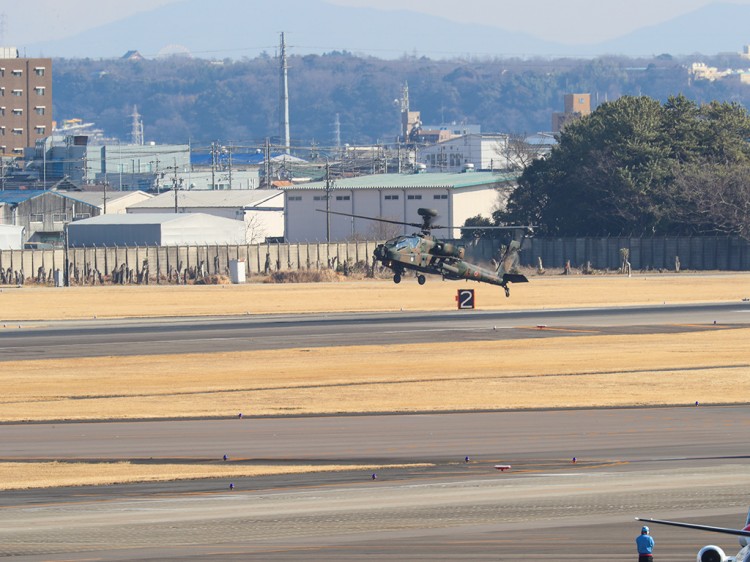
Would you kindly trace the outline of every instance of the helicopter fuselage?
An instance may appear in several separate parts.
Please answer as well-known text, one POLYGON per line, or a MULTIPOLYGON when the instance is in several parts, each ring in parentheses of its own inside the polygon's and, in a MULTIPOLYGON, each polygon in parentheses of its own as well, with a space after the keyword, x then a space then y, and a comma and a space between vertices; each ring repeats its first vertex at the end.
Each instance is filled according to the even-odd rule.
MULTIPOLYGON (((416 211, 422 219, 422 224, 318 209, 320 211, 335 215, 340 215, 420 228, 420 232, 410 235, 399 236, 376 246, 373 257, 394 272, 393 281, 400 284, 402 274, 407 270, 417 271, 417 281, 421 286, 427 280, 423 274, 441 275, 444 279, 457 280, 470 280, 502 286, 507 297, 510 293, 508 283, 528 281, 525 275, 506 273, 506 262, 511 262, 520 249, 520 243, 516 240, 511 242, 494 273, 464 260, 465 247, 438 239, 431 235, 432 229, 453 228, 435 225, 432 220, 438 215, 435 209, 420 208, 416 211)), ((504 229, 510 227, 487 227, 504 229)), ((518 230, 518 226, 511 229, 518 230)))
MULTIPOLYGON (((507 282, 512 281, 518 282, 527 280, 522 276, 512 276, 511 280, 507 274, 501 276, 464 260, 464 247, 438 240, 427 234, 416 234, 397 237, 377 246, 373 256, 384 265, 394 271, 394 281, 400 282, 400 278, 405 270, 412 270, 422 273, 438 275, 450 280, 469 280, 501 286, 507 289, 507 282)), ((418 277, 420 284, 424 283, 424 277, 418 277)))

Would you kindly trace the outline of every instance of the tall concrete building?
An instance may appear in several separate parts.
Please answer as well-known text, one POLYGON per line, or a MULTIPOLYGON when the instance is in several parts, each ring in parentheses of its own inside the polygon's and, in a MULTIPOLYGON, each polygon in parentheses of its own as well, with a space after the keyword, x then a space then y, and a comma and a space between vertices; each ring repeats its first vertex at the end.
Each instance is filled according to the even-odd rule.
POLYGON ((591 97, 589 93, 575 93, 564 95, 564 105, 565 109, 563 113, 553 113, 552 120, 552 128, 553 132, 558 133, 563 129, 565 125, 571 121, 590 114, 591 112, 591 97))
POLYGON ((34 147, 36 140, 51 135, 52 131, 52 60, 48 58, 20 58, 17 49, 0 47, 0 156, 23 157, 24 148, 34 147))

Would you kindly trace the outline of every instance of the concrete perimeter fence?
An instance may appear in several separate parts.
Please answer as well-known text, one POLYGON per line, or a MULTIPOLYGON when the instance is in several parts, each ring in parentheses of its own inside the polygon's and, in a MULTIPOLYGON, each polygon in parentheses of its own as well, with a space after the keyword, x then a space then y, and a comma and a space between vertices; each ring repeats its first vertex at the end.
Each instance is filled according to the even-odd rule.
MULTIPOLYGON (((347 268, 358 263, 371 264, 373 252, 377 243, 373 241, 345 243, 273 244, 189 246, 67 248, 69 285, 170 283, 179 284, 203 280, 207 283, 212 276, 229 276, 232 262, 244 269, 245 277, 279 271, 347 268)), ((46 284, 63 285, 65 280, 66 249, 0 250, 0 284, 20 284, 33 282, 46 284)))
POLYGON ((679 269, 705 271, 713 270, 736 271, 750 271, 750 241, 739 237, 605 237, 601 238, 532 238, 527 241, 521 254, 521 265, 536 267, 541 257, 544 267, 562 268, 569 259, 571 267, 582 268, 589 267, 600 270, 616 270, 622 266, 621 250, 626 249, 632 271, 665 270, 675 270, 678 263, 679 269))
MULTIPOLYGON (((207 280, 212 276, 229 276, 232 263, 244 269, 245 278, 281 271, 335 269, 344 270, 355 265, 370 267, 377 241, 331 243, 188 246, 71 248, 67 250, 69 285, 170 283, 177 284, 207 280)), ((707 270, 750 271, 750 241, 736 237, 665 237, 643 238, 611 237, 607 238, 532 238, 525 241, 520 257, 521 266, 536 267, 540 257, 545 268, 564 267, 568 260, 573 268, 590 267, 601 270, 615 270, 621 267, 621 249, 627 249, 632 270, 674 270, 676 257, 683 270, 707 270)), ((59 285, 65 284, 66 251, 62 249, 0 250, 0 284, 22 284, 31 282, 59 285)), ((496 243, 487 240, 466 244, 466 260, 486 263, 499 255, 496 243)))

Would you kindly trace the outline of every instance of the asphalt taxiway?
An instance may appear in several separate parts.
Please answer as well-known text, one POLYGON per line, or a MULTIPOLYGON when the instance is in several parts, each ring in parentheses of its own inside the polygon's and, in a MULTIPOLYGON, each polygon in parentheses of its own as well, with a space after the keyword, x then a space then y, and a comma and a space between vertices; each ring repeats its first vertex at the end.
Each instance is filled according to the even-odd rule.
MULTIPOLYGON (((0 462, 23 463, 43 461, 102 463, 126 460, 139 463, 349 464, 374 468, 234 479, 232 491, 226 478, 110 486, 18 490, 0 493, 0 556, 21 560, 571 560, 627 560, 634 557, 634 539, 640 527, 634 516, 692 520, 720 526, 740 526, 747 511, 750 459, 744 449, 750 423, 750 408, 743 406, 698 406, 675 408, 637 408, 402 415, 262 418, 0 425, 0 462), (495 471, 495 464, 510 464, 511 471, 495 471), (380 470, 386 464, 419 465, 380 470)), ((553 328, 584 326, 601 333, 645 333, 742 327, 750 323, 750 303, 494 313, 410 313, 142 320, 31 324, 1 333, 0 355, 4 360, 140 353, 191 352, 425 341, 455 342, 504 337, 576 337, 553 328)), ((714 542, 734 554, 735 539, 680 529, 654 529, 659 562, 692 560, 701 546, 714 542)), ((747 389, 737 389, 737 401, 745 400, 747 389)))
MULTIPOLYGON (((750 424, 750 409, 743 406, 700 407, 516 412, 468 414, 368 416, 150 422, 11 425, 2 426, 2 460, 21 463, 36 460, 100 462, 128 459, 138 462, 220 462, 224 452, 236 463, 352 463, 375 466, 385 463, 420 463, 426 466, 378 470, 374 481, 369 470, 235 479, 231 492, 226 479, 95 487, 44 489, 6 492, 0 498, 0 554, 20 560, 222 560, 495 559, 626 560, 632 553, 632 541, 640 526, 633 517, 693 518, 713 524, 740 525, 747 509, 750 459, 741 448, 750 424), (493 469, 499 461, 513 466, 507 473, 493 469)), ((688 560, 701 544, 717 542, 731 548, 734 541, 679 529, 655 529, 660 560, 688 560)))
POLYGON ((103 356, 245 351, 307 347, 345 346, 369 344, 457 342, 520 338, 569 337, 580 335, 675 332, 750 325, 750 302, 730 303, 516 311, 478 311, 359 313, 241 316, 234 317, 108 320, 102 319, 84 321, 7 323, 0 333, 0 361, 103 356), (577 327, 589 330, 577 332, 577 327))

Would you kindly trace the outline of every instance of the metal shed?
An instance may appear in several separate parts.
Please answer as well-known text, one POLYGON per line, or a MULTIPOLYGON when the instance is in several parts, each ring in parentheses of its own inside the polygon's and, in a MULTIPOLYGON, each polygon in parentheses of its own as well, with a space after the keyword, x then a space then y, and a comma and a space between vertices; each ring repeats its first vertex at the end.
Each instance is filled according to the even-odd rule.
POLYGON ((153 214, 133 214, 103 215, 70 223, 68 227, 68 242, 71 247, 138 246, 155 246, 221 244, 244 244, 246 238, 244 222, 200 213, 190 213, 170 214, 157 213, 153 214))

